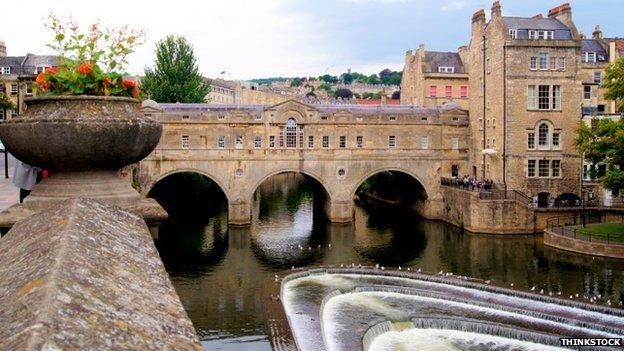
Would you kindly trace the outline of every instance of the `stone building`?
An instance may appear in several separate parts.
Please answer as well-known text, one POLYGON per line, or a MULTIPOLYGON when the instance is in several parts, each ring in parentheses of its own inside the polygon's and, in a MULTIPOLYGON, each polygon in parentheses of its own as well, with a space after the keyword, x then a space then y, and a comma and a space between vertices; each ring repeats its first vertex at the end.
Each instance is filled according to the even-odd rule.
POLYGON ((7 111, 7 116, 4 116, 4 111, 0 109, 0 120, 10 119, 18 115, 24 111, 24 98, 33 96, 36 92, 33 88, 33 83, 37 74, 42 72, 47 68, 57 65, 56 56, 46 55, 36 55, 28 53, 24 56, 7 56, 6 47, 4 42, 0 40, 0 93, 4 93, 11 98, 16 106, 16 109, 12 111, 7 111))
POLYGON ((241 103, 240 91, 242 90, 240 82, 234 81, 229 81, 221 79, 215 79, 210 82, 211 86, 211 90, 206 97, 206 102, 213 104, 237 104, 241 103))
POLYGON ((497 1, 492 5, 490 21, 486 22, 485 13, 482 9, 473 14, 468 70, 471 90, 476 93, 470 95, 471 130, 473 138, 473 174, 480 177, 490 178, 509 189, 518 190, 537 199, 540 206, 546 206, 559 196, 575 196, 580 194, 580 180, 581 158, 575 148, 574 133, 580 120, 582 87, 579 83, 580 75, 579 58, 581 54, 582 40, 572 18, 571 6, 567 3, 550 10, 547 17, 540 15, 532 17, 510 17, 501 15, 501 4, 497 1))
POLYGON ((415 52, 410 50, 406 52, 404 68, 401 85, 401 104, 415 105, 425 107, 435 107, 451 101, 457 102, 463 108, 467 110, 469 106, 468 72, 466 63, 467 55, 467 47, 463 46, 459 48, 458 52, 443 52, 425 51, 425 46, 421 44, 415 52))

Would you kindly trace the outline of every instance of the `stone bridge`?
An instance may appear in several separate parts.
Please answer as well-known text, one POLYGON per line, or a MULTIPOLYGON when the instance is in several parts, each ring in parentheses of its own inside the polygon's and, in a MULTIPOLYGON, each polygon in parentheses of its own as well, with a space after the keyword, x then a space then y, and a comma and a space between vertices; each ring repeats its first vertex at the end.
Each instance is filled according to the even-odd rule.
POLYGON ((467 113, 452 103, 440 109, 426 109, 409 106, 364 107, 351 105, 307 105, 292 100, 273 106, 185 104, 158 104, 147 100, 143 106, 143 113, 162 122, 164 129, 160 143, 154 152, 140 163, 134 178, 140 183, 143 194, 147 195, 157 182, 176 172, 195 172, 206 176, 220 186, 228 201, 228 216, 230 224, 248 224, 251 220, 253 197, 258 186, 272 176, 283 172, 299 172, 319 182, 327 194, 325 207, 328 218, 333 222, 347 222, 353 219, 353 201, 356 190, 367 178, 384 171, 397 171, 410 175, 422 185, 426 199, 415 205, 419 212, 427 218, 442 218, 443 212, 440 178, 454 173, 465 174, 469 172, 468 152, 469 124, 467 113))

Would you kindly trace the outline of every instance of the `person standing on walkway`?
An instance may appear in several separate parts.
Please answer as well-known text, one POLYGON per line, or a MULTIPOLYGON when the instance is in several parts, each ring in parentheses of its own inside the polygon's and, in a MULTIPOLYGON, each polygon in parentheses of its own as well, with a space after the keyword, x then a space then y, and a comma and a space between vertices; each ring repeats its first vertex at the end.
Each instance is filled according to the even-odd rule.
POLYGON ((38 178, 41 171, 40 167, 34 167, 26 164, 18 160, 16 160, 14 168, 13 183, 15 185, 20 189, 20 203, 23 203, 24 198, 29 195, 34 185, 38 182, 38 178))

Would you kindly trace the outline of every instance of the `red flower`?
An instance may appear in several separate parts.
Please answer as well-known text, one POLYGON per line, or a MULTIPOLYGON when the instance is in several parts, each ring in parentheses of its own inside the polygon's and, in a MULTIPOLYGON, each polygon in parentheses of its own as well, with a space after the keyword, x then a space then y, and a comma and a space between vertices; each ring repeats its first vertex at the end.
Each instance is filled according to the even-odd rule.
POLYGON ((51 85, 46 79, 46 75, 43 73, 39 73, 36 78, 36 82, 40 87, 44 89, 47 89, 52 86, 51 85))
POLYGON ((92 65, 89 63, 83 63, 77 67, 76 71, 81 74, 86 74, 84 75, 91 73, 92 69, 92 65))
POLYGON ((125 88, 131 88, 135 87, 135 85, 134 81, 130 80, 124 80, 123 79, 122 84, 125 88))
POLYGON ((55 74, 59 72, 58 67, 54 66, 50 67, 49 67, 45 69, 44 73, 53 74, 55 74))
POLYGON ((136 98, 138 98, 140 93, 140 91, 138 87, 136 86, 135 85, 132 91, 132 96, 136 98))

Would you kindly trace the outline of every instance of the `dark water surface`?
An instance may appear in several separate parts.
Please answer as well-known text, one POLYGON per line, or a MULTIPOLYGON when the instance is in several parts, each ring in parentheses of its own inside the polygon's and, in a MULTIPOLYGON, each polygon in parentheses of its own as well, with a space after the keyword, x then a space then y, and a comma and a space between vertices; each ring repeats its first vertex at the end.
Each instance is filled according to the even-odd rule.
POLYGON ((257 191, 252 225, 243 227, 228 227, 225 199, 209 199, 210 205, 193 214, 172 220, 162 225, 157 246, 177 292, 203 343, 206 350, 270 350, 263 321, 263 307, 260 295, 263 282, 275 273, 293 267, 313 267, 345 264, 414 267, 433 274, 441 271, 489 280, 494 284, 527 291, 531 287, 565 297, 576 294, 597 297, 603 302, 609 300, 615 305, 624 298, 624 262, 566 252, 543 246, 541 235, 497 236, 466 233, 445 223, 424 220, 411 213, 393 208, 365 205, 356 205, 355 222, 348 224, 330 224, 322 216, 323 194, 307 178, 294 174, 281 174, 268 179, 257 191))

